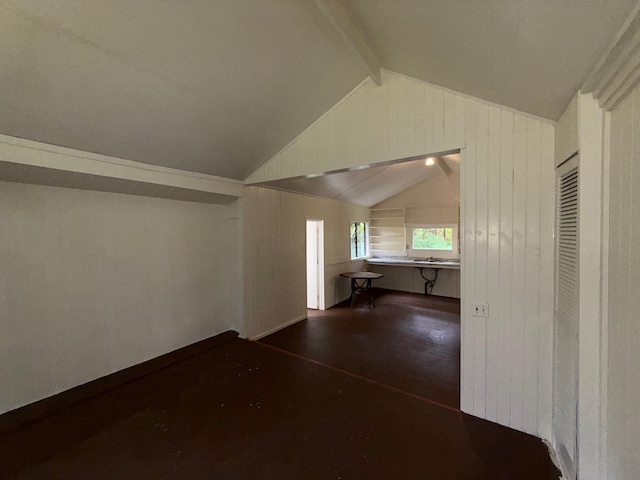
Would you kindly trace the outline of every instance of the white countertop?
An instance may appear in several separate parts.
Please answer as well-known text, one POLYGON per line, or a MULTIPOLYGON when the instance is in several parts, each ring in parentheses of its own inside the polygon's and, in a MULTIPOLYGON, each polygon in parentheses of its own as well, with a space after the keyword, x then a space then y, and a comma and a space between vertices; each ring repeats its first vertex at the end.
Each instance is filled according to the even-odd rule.
POLYGON ((386 258, 372 258, 367 260, 367 263, 372 265, 393 266, 403 267, 422 268, 447 269, 460 270, 460 261, 455 259, 447 260, 449 259, 435 259, 431 260, 427 259, 421 259, 402 257, 390 257, 386 258))

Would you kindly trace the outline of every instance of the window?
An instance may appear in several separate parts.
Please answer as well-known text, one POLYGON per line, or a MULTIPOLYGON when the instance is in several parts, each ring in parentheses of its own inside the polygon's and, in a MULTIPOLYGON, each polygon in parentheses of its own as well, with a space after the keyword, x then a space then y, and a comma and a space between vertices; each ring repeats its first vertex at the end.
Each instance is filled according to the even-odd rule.
POLYGON ((367 226, 365 222, 350 222, 350 234, 351 260, 365 257, 368 255, 367 246, 367 226))
POLYGON ((407 236, 407 256, 418 257, 459 258, 458 227, 456 224, 406 224, 407 236))
POLYGON ((412 249, 449 250, 453 250, 453 228, 414 228, 412 234, 412 249))

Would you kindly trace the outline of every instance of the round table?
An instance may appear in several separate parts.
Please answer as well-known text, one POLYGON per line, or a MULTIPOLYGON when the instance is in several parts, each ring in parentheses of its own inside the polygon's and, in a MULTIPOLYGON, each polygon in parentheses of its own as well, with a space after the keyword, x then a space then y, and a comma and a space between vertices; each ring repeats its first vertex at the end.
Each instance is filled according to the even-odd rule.
POLYGON ((377 279, 383 277, 383 274, 372 272, 345 272, 340 274, 340 276, 351 279, 351 287, 350 306, 353 307, 356 295, 365 291, 369 300, 371 306, 376 307, 371 294, 371 283, 373 279, 377 279))

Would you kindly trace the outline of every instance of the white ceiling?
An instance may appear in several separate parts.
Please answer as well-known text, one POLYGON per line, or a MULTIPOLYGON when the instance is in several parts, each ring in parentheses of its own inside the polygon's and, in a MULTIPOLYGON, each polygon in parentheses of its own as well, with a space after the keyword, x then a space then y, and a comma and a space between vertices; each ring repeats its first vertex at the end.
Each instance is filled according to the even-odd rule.
MULTIPOLYGON (((367 71, 322 13, 314 0, 162 0, 0 0, 0 133, 163 166, 235 178, 245 178, 367 77, 367 71)), ((352 12, 353 23, 362 29, 382 67, 544 117, 557 119, 631 9, 636 0, 345 0, 352 12)))
MULTIPOLYGON (((428 179, 438 176, 445 178, 442 169, 436 164, 429 166, 425 166, 425 159, 395 163, 395 164, 321 175, 310 178, 302 177, 265 182, 260 185, 287 191, 334 199, 351 203, 370 207, 376 204, 428 179)), ((460 153, 441 156, 451 170, 459 170, 460 162, 460 153)))
POLYGON ((234 0, 228 1, 134 0, 0 0, 0 133, 158 165, 240 179, 245 178, 361 82, 367 76, 312 0, 234 0))
POLYGON ((385 68, 441 86, 546 118, 557 120, 624 22, 638 0, 353 0, 348 2, 363 25, 374 50, 385 68))

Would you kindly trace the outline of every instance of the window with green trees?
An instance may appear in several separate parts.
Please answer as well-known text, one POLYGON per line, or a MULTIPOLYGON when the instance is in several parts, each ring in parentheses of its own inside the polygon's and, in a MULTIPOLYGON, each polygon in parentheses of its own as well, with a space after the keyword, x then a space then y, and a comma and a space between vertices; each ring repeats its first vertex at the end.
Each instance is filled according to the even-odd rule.
POLYGON ((414 228, 412 234, 412 248, 417 250, 422 249, 445 250, 453 250, 453 228, 414 228))
POLYGON ((365 257, 368 255, 367 248, 367 239, 366 222, 350 222, 350 235, 351 255, 351 259, 355 259, 365 257))

